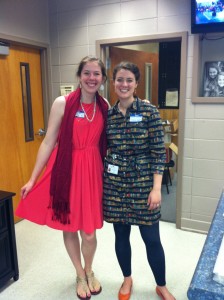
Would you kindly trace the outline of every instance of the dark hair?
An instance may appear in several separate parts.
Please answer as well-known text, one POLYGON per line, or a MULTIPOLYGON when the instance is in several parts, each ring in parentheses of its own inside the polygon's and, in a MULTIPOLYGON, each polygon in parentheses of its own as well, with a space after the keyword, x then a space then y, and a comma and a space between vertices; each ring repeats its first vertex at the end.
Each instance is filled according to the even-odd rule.
POLYGON ((219 72, 219 68, 217 64, 215 63, 210 63, 208 67, 208 72, 210 68, 213 68, 217 70, 217 72, 219 72))
POLYGON ((98 58, 94 56, 90 55, 85 57, 84 57, 79 64, 76 74, 79 78, 81 75, 81 73, 83 69, 86 64, 86 63, 91 62, 97 62, 101 69, 102 74, 106 81, 107 77, 106 72, 106 69, 104 63, 98 58))
POLYGON ((128 70, 129 71, 133 73, 135 77, 136 82, 139 82, 140 78, 140 72, 138 66, 131 62, 125 61, 120 62, 118 65, 116 65, 113 71, 113 80, 115 80, 117 72, 121 70, 122 69, 128 70))

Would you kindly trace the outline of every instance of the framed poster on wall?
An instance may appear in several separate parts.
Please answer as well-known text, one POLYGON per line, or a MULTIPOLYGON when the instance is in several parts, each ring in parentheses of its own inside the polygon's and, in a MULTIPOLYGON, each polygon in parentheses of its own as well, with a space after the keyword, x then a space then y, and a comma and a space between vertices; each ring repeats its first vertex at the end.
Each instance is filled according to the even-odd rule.
POLYGON ((194 35, 194 50, 193 61, 192 84, 192 103, 206 103, 213 104, 224 103, 224 96, 220 90, 218 94, 217 91, 212 92, 210 87, 206 91, 206 85, 209 78, 209 70, 211 66, 215 67, 215 70, 218 66, 218 73, 214 70, 212 70, 218 74, 219 72, 220 81, 221 83, 221 74, 224 70, 223 65, 224 67, 224 55, 222 50, 222 40, 216 39, 217 40, 207 38, 207 39, 203 38, 199 35, 194 35), (209 49, 208 51, 205 49, 209 49))
POLYGON ((202 86, 203 92, 203 96, 206 97, 224 97, 224 61, 212 61, 210 62, 205 62, 204 66, 204 70, 203 87, 202 86))

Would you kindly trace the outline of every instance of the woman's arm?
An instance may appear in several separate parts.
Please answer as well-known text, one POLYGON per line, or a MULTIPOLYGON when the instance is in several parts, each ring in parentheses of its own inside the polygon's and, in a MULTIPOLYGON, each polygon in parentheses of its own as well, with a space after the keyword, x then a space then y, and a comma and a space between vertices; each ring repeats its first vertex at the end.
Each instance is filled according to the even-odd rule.
POLYGON ((161 190, 162 180, 163 175, 159 174, 154 174, 153 177, 153 187, 149 195, 148 200, 149 210, 151 210, 157 208, 161 203, 162 198, 161 194, 161 190))
POLYGON ((39 148, 35 164, 33 171, 29 180, 21 189, 21 198, 25 198, 29 191, 31 190, 35 183, 39 175, 40 175, 46 164, 56 144, 61 123, 64 114, 65 104, 65 99, 63 96, 59 96, 61 97, 56 98, 52 106, 49 118, 48 127, 46 134, 46 135, 39 148))
POLYGON ((160 205, 162 197, 161 196, 161 192, 162 180, 165 164, 166 158, 166 154, 164 142, 164 136, 162 123, 160 115, 158 110, 155 107, 153 111, 150 116, 149 127, 149 134, 151 143, 150 144, 151 164, 151 168, 153 175, 153 187, 149 195, 148 199, 149 209, 154 209, 160 205))

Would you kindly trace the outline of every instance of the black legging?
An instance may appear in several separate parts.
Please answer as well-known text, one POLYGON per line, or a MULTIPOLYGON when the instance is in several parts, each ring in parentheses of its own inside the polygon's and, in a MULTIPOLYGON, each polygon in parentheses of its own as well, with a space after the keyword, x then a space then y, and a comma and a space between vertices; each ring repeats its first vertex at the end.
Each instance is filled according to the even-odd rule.
MULTIPOLYGON (((163 248, 160 239, 159 226, 159 222, 158 222, 150 226, 144 225, 139 226, 140 232, 146 248, 147 258, 155 279, 157 285, 162 286, 166 285, 165 276, 165 257, 163 248)), ((131 276, 131 248, 130 239, 131 225, 117 224, 113 224, 115 233, 115 249, 118 261, 122 271, 124 277, 131 276)))

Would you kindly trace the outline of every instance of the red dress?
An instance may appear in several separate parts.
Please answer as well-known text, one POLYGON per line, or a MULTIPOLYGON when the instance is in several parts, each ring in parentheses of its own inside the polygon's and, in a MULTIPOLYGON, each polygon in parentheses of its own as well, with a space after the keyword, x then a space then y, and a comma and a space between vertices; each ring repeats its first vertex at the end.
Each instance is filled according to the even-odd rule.
MULTIPOLYGON (((57 221, 52 220, 52 209, 48 208, 50 201, 50 195, 49 191, 50 187, 51 172, 57 153, 57 146, 54 150, 49 160, 43 175, 34 187, 29 193, 25 199, 21 199, 16 211, 16 215, 20 217, 41 225, 46 225, 55 229, 74 232, 82 229, 85 233, 91 233, 96 229, 103 227, 102 201, 103 185, 103 166, 102 159, 100 154, 99 145, 100 136, 103 129, 103 116, 97 104, 95 118, 90 123, 86 118, 78 117, 74 117, 73 131, 72 173, 70 192, 70 224, 63 224, 57 221)), ((90 104, 83 104, 85 110, 89 119, 92 119, 94 103, 90 104)), ((82 111, 80 106, 79 111, 82 111)))

